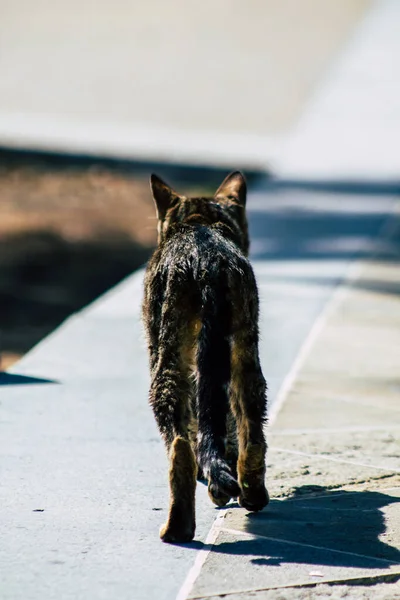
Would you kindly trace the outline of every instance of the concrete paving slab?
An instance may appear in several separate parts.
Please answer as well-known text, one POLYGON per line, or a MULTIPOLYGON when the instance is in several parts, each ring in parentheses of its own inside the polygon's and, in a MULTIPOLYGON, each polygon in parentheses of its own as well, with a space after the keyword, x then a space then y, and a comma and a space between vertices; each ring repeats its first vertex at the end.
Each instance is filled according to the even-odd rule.
MULTIPOLYGON (((346 552, 334 552, 324 548, 287 542, 272 538, 264 538, 258 535, 241 535, 240 532, 223 530, 218 537, 217 544, 188 598, 200 598, 240 592, 248 594, 252 590, 315 584, 316 580, 320 582, 348 580, 395 574, 395 568, 390 568, 390 561, 378 560, 372 558, 354 555, 346 552), (240 582, 232 574, 241 573, 240 582)), ((397 572, 400 576, 400 567, 397 572)))
MULTIPOLYGON (((400 600, 400 583, 387 581, 384 583, 376 583, 372 586, 358 583, 351 585, 322 585, 299 588, 282 588, 275 590, 263 590, 256 592, 235 593, 225 597, 229 600, 312 600, 316 599, 327 600, 339 600, 343 599, 350 600, 400 600)), ((210 596, 207 600, 220 600, 225 596, 210 596)))
POLYGON ((41 343, 26 357, 19 363, 12 367, 11 372, 30 376, 48 378, 61 382, 79 379, 102 379, 127 378, 132 373, 147 373, 146 350, 143 332, 140 320, 138 316, 131 318, 107 318, 103 319, 87 318, 78 314, 70 318, 58 329, 41 343), (72 340, 70 344, 65 340, 72 340))
MULTIPOLYGON (((400 480, 400 476, 398 472, 383 463, 374 468, 369 465, 367 461, 363 462, 309 451, 305 448, 301 450, 293 450, 274 445, 274 437, 271 437, 268 451, 267 470, 267 483, 270 494, 273 498, 284 498, 291 497, 294 493, 301 494, 321 493, 325 489, 329 490, 346 489, 351 490, 365 487, 368 482, 372 485, 380 484, 386 487, 396 486, 400 480)), ((304 448, 307 444, 307 436, 304 435, 304 448)), ((340 440, 338 440, 335 449, 337 450, 340 440)))
POLYGON ((400 473, 400 426, 393 429, 374 430, 372 436, 370 431, 348 431, 340 432, 339 426, 335 433, 323 431, 314 431, 312 435, 304 434, 280 436, 278 432, 269 436, 271 446, 307 453, 318 456, 323 455, 336 459, 372 466, 394 471, 400 473))
MULTIPOLYGON (((392 425, 397 412, 383 412, 379 406, 360 405, 337 396, 328 393, 325 398, 324 389, 319 381, 321 390, 319 394, 315 392, 310 398, 304 384, 301 391, 295 391, 290 407, 283 406, 282 414, 279 418, 279 427, 299 430, 312 428, 316 430, 325 429, 332 429, 337 430, 342 427, 349 428, 358 426, 362 427, 392 425), (312 420, 309 418, 312 412, 312 420)), ((325 382, 330 380, 325 378, 325 382)))
MULTIPOLYGON (((351 385, 351 389, 342 381, 330 381, 329 390, 321 390, 317 385, 315 390, 312 390, 312 382, 318 383, 319 379, 315 375, 309 373, 300 381, 296 382, 296 388, 293 393, 300 396, 306 388, 308 398, 312 401, 324 397, 325 399, 337 402, 351 402, 355 408, 357 405, 361 414, 364 407, 369 408, 378 408, 381 404, 381 398, 380 394, 385 396, 385 406, 388 414, 392 415, 391 426, 396 427, 395 423, 393 419, 400 410, 398 399, 399 395, 399 387, 395 380, 382 380, 377 377, 372 380, 365 381, 364 379, 352 379, 351 385)), ((362 426, 359 422, 354 428, 361 427, 373 429, 381 427, 378 423, 362 426)), ((333 429, 329 423, 325 423, 321 426, 327 429, 333 429)), ((349 423, 347 427, 351 429, 353 426, 349 423)))

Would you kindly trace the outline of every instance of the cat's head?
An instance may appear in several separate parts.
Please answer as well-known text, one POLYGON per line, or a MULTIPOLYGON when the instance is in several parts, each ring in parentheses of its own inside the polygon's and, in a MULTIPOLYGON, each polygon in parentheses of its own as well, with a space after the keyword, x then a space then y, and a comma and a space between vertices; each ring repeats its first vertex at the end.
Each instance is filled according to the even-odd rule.
POLYGON ((157 212, 158 222, 158 244, 160 244, 176 231, 179 224, 186 224, 210 226, 219 230, 237 244, 247 256, 249 245, 246 212, 246 182, 244 176, 238 170, 227 176, 215 193, 213 197, 187 197, 180 195, 156 175, 151 175, 151 188, 157 212))

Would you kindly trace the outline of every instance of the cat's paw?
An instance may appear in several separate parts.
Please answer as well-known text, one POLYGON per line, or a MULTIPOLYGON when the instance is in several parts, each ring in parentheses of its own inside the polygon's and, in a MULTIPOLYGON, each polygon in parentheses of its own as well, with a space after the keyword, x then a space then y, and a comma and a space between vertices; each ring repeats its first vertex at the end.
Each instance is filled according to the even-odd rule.
POLYGON ((209 483, 208 488, 208 493, 209 497, 214 504, 220 508, 225 506, 230 500, 232 496, 226 494, 221 490, 217 484, 213 483, 209 483))
POLYGON ((196 529, 196 521, 194 511, 190 510, 190 512, 183 504, 174 504, 170 509, 167 522, 162 525, 160 529, 160 537, 162 541, 172 544, 187 542, 191 542, 194 537, 194 533, 196 529))
POLYGON ((183 543, 192 541, 194 537, 195 531, 195 524, 187 524, 172 522, 169 521, 162 526, 161 526, 159 534, 162 541, 168 543, 183 543))
POLYGON ((232 476, 230 468, 224 460, 216 459, 210 464, 210 469, 208 489, 209 496, 213 503, 220 507, 225 506, 231 498, 236 498, 240 493, 240 488, 236 479, 232 476))
POLYGON ((239 483, 241 490, 238 500, 240 505, 250 511, 260 511, 268 504, 269 500, 268 492, 265 486, 265 444, 248 444, 247 446, 239 457, 238 463, 239 483))
POLYGON ((269 495, 267 489, 263 483, 257 486, 248 486, 246 482, 242 482, 242 489, 240 494, 238 498, 239 505, 248 510, 253 512, 257 512, 262 510, 269 502, 269 495))

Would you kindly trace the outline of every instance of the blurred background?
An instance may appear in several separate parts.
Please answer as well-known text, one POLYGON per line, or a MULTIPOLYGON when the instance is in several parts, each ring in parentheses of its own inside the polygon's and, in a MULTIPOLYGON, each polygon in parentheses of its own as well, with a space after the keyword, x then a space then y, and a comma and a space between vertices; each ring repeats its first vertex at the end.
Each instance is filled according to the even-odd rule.
MULTIPOLYGON (((242 168, 254 186, 276 175, 283 177, 282 156, 303 155, 298 142, 306 111, 368 14, 379 4, 370 0, 212 0, 200 2, 149 0, 98 0, 94 2, 31 0, 0 0, 0 335, 1 369, 9 366, 66 318, 145 262, 155 242, 155 215, 148 185, 149 174, 154 170, 183 192, 211 192, 230 169, 242 168)), ((362 76, 353 80, 358 91, 366 82, 362 76)), ((299 175, 292 163, 287 176, 299 175)), ((355 176, 369 169, 362 163, 355 176)), ((347 99, 338 100, 342 109, 347 99)))

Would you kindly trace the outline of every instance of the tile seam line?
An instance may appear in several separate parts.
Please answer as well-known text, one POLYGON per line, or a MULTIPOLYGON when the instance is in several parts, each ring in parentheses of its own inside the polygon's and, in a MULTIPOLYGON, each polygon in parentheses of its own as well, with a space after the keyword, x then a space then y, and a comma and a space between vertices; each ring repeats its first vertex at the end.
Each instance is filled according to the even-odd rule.
MULTIPOLYGON (((310 495, 302 497, 297 497, 287 498, 289 497, 272 498, 272 500, 282 502, 304 502, 322 499, 326 499, 332 497, 333 493, 335 498, 342 496, 356 495, 360 491, 339 491, 334 488, 331 490, 331 494, 326 493, 320 494, 310 495)), ((391 491, 395 491, 400 490, 400 486, 392 486, 387 488, 382 488, 386 492, 391 491)))
POLYGON ((377 562, 384 563, 392 567, 394 563, 390 560, 382 559, 366 555, 324 547, 288 540, 268 536, 264 536, 230 528, 226 528, 222 527, 221 531, 233 534, 234 535, 240 535, 258 540, 266 540, 274 542, 302 547, 344 555, 356 557, 374 561, 377 562))
POLYGON ((326 302, 317 316, 297 354, 295 359, 279 390, 268 418, 268 427, 272 427, 290 392, 316 340, 323 330, 329 317, 340 303, 348 292, 348 284, 355 280, 361 271, 363 259, 356 259, 350 262, 342 279, 334 286, 330 297, 326 302))
MULTIPOLYGON (((329 396, 323 399, 327 401, 340 402, 346 404, 350 404, 356 407, 360 406, 361 407, 370 408, 375 409, 380 407, 376 404, 369 402, 360 401, 360 400, 352 398, 346 398, 342 396, 329 396)), ((385 412, 400 412, 400 407, 394 407, 392 406, 388 408, 385 408, 385 412)), ((314 395, 307 393, 308 398, 314 398, 314 395)), ((321 395, 317 393, 316 395, 318 399, 321 395)))
POLYGON ((375 246, 379 240, 391 237, 392 233, 394 216, 399 212, 400 203, 393 197, 392 207, 387 212, 382 224, 377 233, 368 243, 369 251, 368 256, 356 257, 350 261, 343 276, 334 287, 331 296, 327 301, 317 316, 292 365, 280 388, 275 401, 271 409, 268 426, 272 427, 274 423, 308 356, 314 343, 321 332, 330 316, 341 303, 349 292, 352 283, 359 278, 366 263, 379 255, 379 249, 375 246))
POLYGON ((190 596, 189 595, 188 600, 206 600, 210 598, 222 597, 227 598, 234 595, 276 590, 287 590, 303 588, 314 588, 320 585, 325 584, 330 586, 351 584, 374 583, 382 582, 389 583, 391 582, 396 583, 400 578, 400 573, 396 573, 394 570, 390 572, 380 573, 358 577, 347 577, 343 579, 323 579, 315 582, 297 583, 292 583, 259 588, 250 588, 228 591, 219 591, 212 593, 208 593, 200 595, 190 596))
POLYGON ((212 548, 215 543, 222 528, 222 523, 229 509, 229 507, 222 509, 218 516, 214 521, 209 531, 204 544, 205 548, 200 549, 193 564, 188 573, 176 597, 176 600, 186 600, 193 588, 195 582, 200 573, 203 566, 212 548))
POLYGON ((332 434, 336 433, 340 434, 347 433, 364 433, 374 431, 383 431, 400 429, 400 425, 395 425, 381 424, 383 425, 371 426, 360 426, 337 428, 331 428, 299 429, 276 429, 269 432, 269 437, 272 438, 281 436, 286 437, 302 435, 325 434, 332 434))
POLYGON ((320 454, 316 454, 303 452, 279 447, 271 445, 269 445, 269 449, 270 449, 283 453, 291 454, 299 456, 303 456, 309 458, 315 458, 325 460, 332 462, 340 463, 369 468, 380 470, 390 473, 400 473, 400 469, 396 468, 389 468, 384 466, 364 463, 355 461, 345 460, 333 457, 320 454))
MULTIPOLYGON (((377 241, 385 237, 390 222, 399 209, 399 204, 394 197, 392 205, 387 212, 383 222, 377 233, 368 243, 370 250, 370 256, 356 257, 349 263, 343 276, 335 286, 330 297, 324 305, 316 318, 291 367, 280 388, 268 419, 268 427, 272 427, 289 394, 290 390, 300 371, 316 339, 321 332, 327 320, 337 306, 342 302, 349 290, 349 285, 361 274, 364 264, 379 253, 376 247, 377 241)), ((227 506, 216 519, 210 529, 205 542, 207 549, 201 549, 180 588, 175 600, 188 600, 192 589, 215 543, 222 528, 222 523, 229 509, 227 506)))

